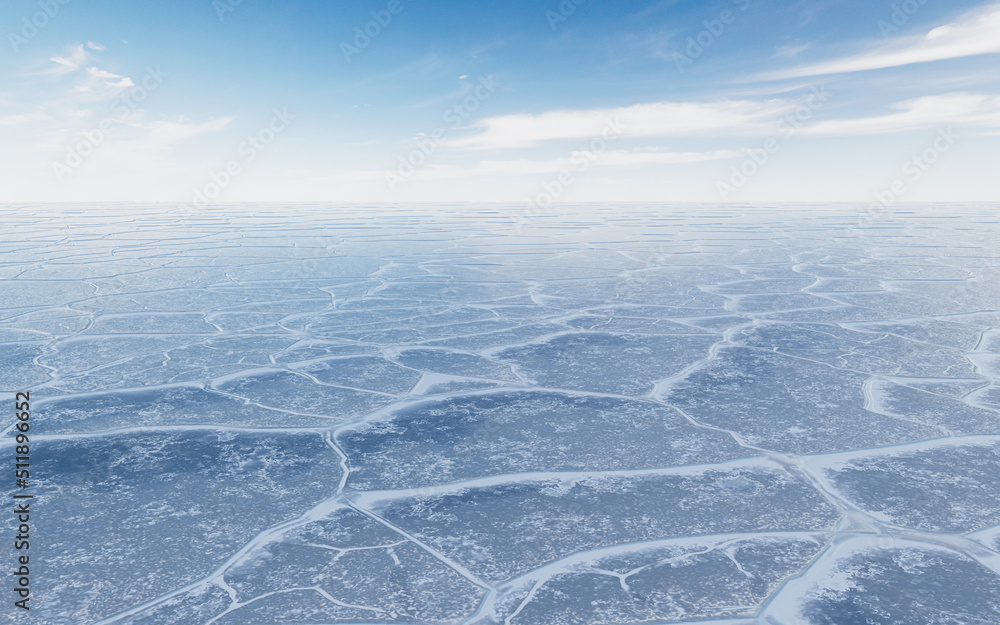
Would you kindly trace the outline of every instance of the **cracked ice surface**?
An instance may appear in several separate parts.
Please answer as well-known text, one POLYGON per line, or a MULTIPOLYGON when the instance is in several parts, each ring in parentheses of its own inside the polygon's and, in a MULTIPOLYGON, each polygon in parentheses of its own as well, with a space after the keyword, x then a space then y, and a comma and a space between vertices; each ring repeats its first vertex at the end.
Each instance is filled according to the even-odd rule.
MULTIPOLYGON (((0 399, 10 405, 17 390, 32 393, 33 572, 33 613, 39 622, 147 625, 341 624, 568 625, 700 623, 704 625, 998 625, 1000 616, 1000 231, 993 207, 888 212, 873 218, 846 206, 732 210, 702 206, 576 207, 525 219, 516 208, 467 206, 395 208, 307 206, 215 207, 193 214, 166 206, 0 207, 6 234, 0 244, 0 399)), ((14 453, 9 426, 0 447, 14 453)), ((1 531, 14 535, 9 514, 1 531)))

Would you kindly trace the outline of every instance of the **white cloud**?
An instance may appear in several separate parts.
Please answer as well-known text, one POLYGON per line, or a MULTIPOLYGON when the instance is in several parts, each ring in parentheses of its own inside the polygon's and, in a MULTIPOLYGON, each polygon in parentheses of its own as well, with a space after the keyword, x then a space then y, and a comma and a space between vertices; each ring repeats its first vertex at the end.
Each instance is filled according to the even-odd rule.
POLYGON ((900 42, 881 47, 868 53, 841 58, 815 64, 759 75, 759 79, 770 80, 854 72, 894 67, 927 62, 1000 52, 1000 3, 995 3, 986 9, 964 15, 956 22, 936 28, 922 36, 906 38, 900 42))
POLYGON ((606 109, 552 111, 536 115, 518 114, 499 116, 485 119, 474 127, 479 131, 470 136, 452 140, 448 144, 453 147, 476 149, 494 149, 528 147, 545 141, 575 139, 587 140, 600 137, 609 130, 614 133, 618 127, 624 137, 639 138, 703 135, 725 133, 750 133, 763 129, 770 129, 781 114, 789 111, 795 105, 787 100, 770 100, 766 101, 725 101, 708 103, 692 102, 661 102, 606 109))
POLYGON ((177 184, 186 189, 187 181, 204 174, 198 152, 180 154, 175 150, 186 142, 201 138, 228 146, 236 138, 228 138, 222 133, 230 127, 232 117, 204 120, 150 113, 141 106, 161 107, 159 96, 152 88, 143 103, 124 97, 141 82, 142 75, 134 78, 110 71, 102 60, 99 44, 75 44, 53 55, 41 71, 25 74, 4 86, 6 92, 0 95, 0 125, 6 150, 0 157, 0 169, 5 170, 4 191, 27 197, 47 197, 57 199, 80 199, 98 197, 117 199, 149 197, 177 184), (113 131, 107 132, 107 121, 113 122, 113 131), (122 103, 114 103, 115 98, 123 98, 122 103))
POLYGON ((76 44, 70 47, 64 56, 54 56, 49 59, 54 65, 43 71, 42 75, 66 75, 75 74, 82 71, 86 77, 73 88, 76 92, 92 99, 92 95, 101 98, 110 99, 118 96, 125 90, 135 85, 131 78, 101 69, 93 65, 94 57, 87 49, 96 50, 104 50, 102 46, 90 42, 85 46, 81 44, 76 44))
POLYGON ((66 74, 74 72, 80 69, 91 59, 91 55, 87 51, 81 43, 70 47, 70 48, 65 56, 52 56, 49 60, 55 63, 57 67, 51 67, 44 73, 55 74, 66 74))
POLYGON ((815 123, 802 129, 802 134, 817 135, 854 135, 884 133, 919 128, 950 125, 961 126, 1000 127, 1000 97, 981 94, 954 93, 916 98, 891 105, 897 112, 885 115, 853 119, 838 119, 815 123))
POLYGON ((115 97, 125 90, 136 85, 131 78, 103 70, 96 67, 86 67, 87 79, 76 87, 77 91, 88 93, 101 93, 108 97, 115 97))
POLYGON ((87 47, 93 50, 102 51, 106 50, 105 46, 98 44, 95 43, 91 41, 88 41, 86 45, 87 45, 87 47))
POLYGON ((773 55, 773 58, 792 58, 807 50, 811 47, 810 44, 789 44, 777 48, 773 55))

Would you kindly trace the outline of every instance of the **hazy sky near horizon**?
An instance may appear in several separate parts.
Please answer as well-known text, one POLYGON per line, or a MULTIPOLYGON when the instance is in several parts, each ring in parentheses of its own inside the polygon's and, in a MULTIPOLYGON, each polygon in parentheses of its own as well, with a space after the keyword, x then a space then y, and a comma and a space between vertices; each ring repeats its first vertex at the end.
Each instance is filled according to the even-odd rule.
POLYGON ((373 0, 262 2, 258 0, 178 0, 167 5, 142 0, 8 0, 3 3, 0 51, 0 202, 69 201, 336 201, 359 202, 451 201, 558 202, 601 201, 806 201, 899 202, 1000 200, 995 172, 1000 148, 1000 3, 965 0, 714 0, 705 2, 570 0, 475 3, 452 0, 373 0))

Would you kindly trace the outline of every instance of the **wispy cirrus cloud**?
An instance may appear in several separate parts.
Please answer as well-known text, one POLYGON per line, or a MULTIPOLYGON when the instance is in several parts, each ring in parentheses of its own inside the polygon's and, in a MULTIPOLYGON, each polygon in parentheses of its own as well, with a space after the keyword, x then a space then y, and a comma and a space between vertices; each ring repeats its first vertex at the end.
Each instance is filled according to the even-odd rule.
MULTIPOLYGON (((761 99, 709 103, 667 102, 608 109, 548 112, 536 115, 510 115, 488 118, 475 126, 476 133, 447 143, 450 148, 480 150, 534 147, 544 142, 560 140, 590 140, 601 136, 602 129, 611 124, 621 128, 623 138, 650 139, 681 137, 714 137, 734 139, 741 137, 774 135, 779 129, 778 122, 787 117, 794 108, 800 107, 799 100, 783 99, 761 99)), ((918 97, 892 104, 888 113, 852 118, 829 119, 796 126, 802 135, 865 135, 889 133, 945 125, 979 128, 988 133, 1000 126, 1000 96, 978 93, 948 93, 918 97)), ((619 157, 627 164, 641 165, 646 157, 652 162, 671 162, 668 153, 640 153, 613 151, 601 158, 609 166, 619 157)), ((481 161, 477 170, 484 174, 497 168, 513 167, 515 163, 530 163, 536 172, 560 171, 546 167, 554 161, 481 161)))
POLYGON ((82 79, 72 88, 76 93, 87 98, 108 99, 116 97, 125 90, 135 86, 131 78, 97 67, 95 58, 91 51, 101 51, 106 48, 92 42, 85 44, 75 44, 69 47, 65 54, 49 57, 51 65, 41 71, 41 75, 60 76, 78 76, 82 74, 82 79))
POLYGON ((91 41, 85 44, 75 43, 50 56, 46 66, 36 71, 25 72, 6 85, 11 95, 0 100, 0 126, 8 152, 19 156, 18 168, 30 161, 35 184, 53 184, 59 194, 84 189, 99 189, 101 183, 114 188, 126 177, 136 184, 155 186, 158 176, 181 176, 192 167, 179 156, 181 147, 186 142, 229 130, 233 116, 193 119, 181 114, 165 115, 144 110, 143 105, 158 101, 153 95, 170 76, 156 67, 154 74, 132 77, 111 71, 101 57, 105 47, 91 41), (137 89, 143 89, 147 97, 135 98, 137 89))
POLYGON ((43 73, 54 74, 66 74, 74 72, 80 69, 93 58, 83 44, 77 44, 70 47, 65 55, 61 56, 53 56, 48 59, 56 65, 47 69, 43 73))
POLYGON ((982 94, 952 93, 921 97, 897 103, 892 105, 893 113, 852 119, 837 119, 818 122, 802 128, 801 133, 812 135, 859 135, 885 133, 946 125, 991 128, 1000 128, 1000 96, 982 94))
POLYGON ((130 77, 121 75, 94 67, 88 67, 86 70, 86 79, 81 83, 76 86, 76 90, 83 93, 92 94, 99 94, 108 97, 115 97, 125 90, 135 86, 135 84, 130 77))
POLYGON ((529 147, 548 141, 576 139, 591 139, 600 136, 609 125, 621 128, 626 138, 654 138, 732 133, 745 134, 772 128, 775 121, 795 105, 788 100, 740 101, 711 102, 660 102, 605 109, 551 111, 539 114, 514 114, 486 118, 476 125, 474 134, 447 142, 450 147, 473 149, 499 149, 529 147))
POLYGON ((864 53, 762 74, 754 77, 763 80, 774 80, 874 70, 949 59, 995 53, 1000 53, 1000 3, 995 3, 986 8, 968 13, 952 23, 935 28, 924 35, 906 38, 864 53))

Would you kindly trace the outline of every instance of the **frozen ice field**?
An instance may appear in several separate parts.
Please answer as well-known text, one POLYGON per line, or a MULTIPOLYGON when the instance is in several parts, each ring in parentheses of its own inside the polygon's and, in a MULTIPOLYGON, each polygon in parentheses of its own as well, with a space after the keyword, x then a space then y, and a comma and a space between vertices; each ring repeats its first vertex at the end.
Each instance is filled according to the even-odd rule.
MULTIPOLYGON (((851 207, 750 208, 622 206, 564 208, 529 217, 514 208, 456 206, 414 208, 293 206, 220 207, 196 212, 164 206, 0 207, 0 357, 4 427, 12 425, 14 391, 32 391, 33 591, 31 617, 14 614, 9 590, 0 609, 3 623, 171 625, 359 624, 570 625, 995 625, 1000 623, 1000 219, 994 206, 915 208, 868 215, 851 207)), ((0 567, 14 563, 13 518, 4 513, 0 567)), ((0 463, 13 464, 12 431, 4 430, 0 463)), ((14 489, 12 476, 0 482, 6 502, 14 489)))

